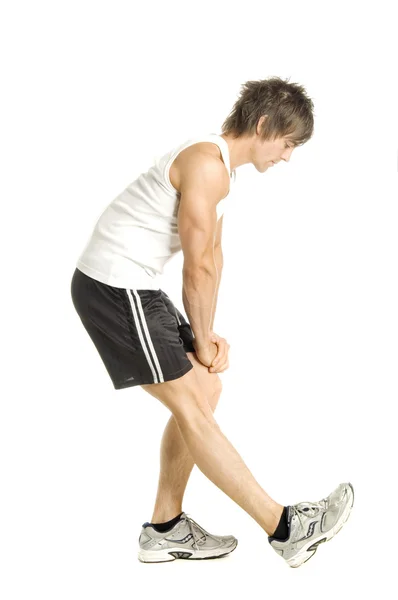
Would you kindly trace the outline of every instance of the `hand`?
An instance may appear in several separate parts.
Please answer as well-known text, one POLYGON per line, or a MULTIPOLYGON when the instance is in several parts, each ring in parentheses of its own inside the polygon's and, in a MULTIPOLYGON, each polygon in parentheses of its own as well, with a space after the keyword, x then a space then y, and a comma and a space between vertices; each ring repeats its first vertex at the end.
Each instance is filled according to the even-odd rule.
POLYGON ((207 344, 199 344, 195 337, 192 342, 195 349, 195 352, 198 359, 202 364, 208 367, 212 364, 212 361, 216 356, 218 352, 218 348, 216 344, 208 340, 207 344))
POLYGON ((212 372, 222 372, 226 370, 229 366, 229 361, 228 354, 230 347, 225 338, 219 336, 213 332, 211 337, 211 341, 216 343, 218 350, 216 357, 212 361, 209 371, 212 372))

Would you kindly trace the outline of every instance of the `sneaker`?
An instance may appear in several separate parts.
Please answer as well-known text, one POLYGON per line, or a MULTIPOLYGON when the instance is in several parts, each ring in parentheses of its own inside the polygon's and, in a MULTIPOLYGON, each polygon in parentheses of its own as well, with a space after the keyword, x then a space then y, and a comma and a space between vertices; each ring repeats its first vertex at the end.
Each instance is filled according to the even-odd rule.
POLYGON ((219 536, 208 533, 187 514, 183 512, 179 521, 176 525, 166 532, 157 532, 149 522, 144 523, 139 539, 139 546, 138 559, 142 562, 160 562, 173 561, 177 559, 202 559, 219 558, 231 553, 237 546, 238 540, 233 536, 219 536))
POLYGON ((333 538, 342 527, 349 517, 354 501, 354 491, 351 483, 341 483, 328 497, 317 502, 303 502, 288 507, 287 517, 289 530, 289 537, 282 541, 269 535, 268 540, 275 551, 285 559, 290 567, 298 567, 311 558, 315 553, 319 545, 333 538))

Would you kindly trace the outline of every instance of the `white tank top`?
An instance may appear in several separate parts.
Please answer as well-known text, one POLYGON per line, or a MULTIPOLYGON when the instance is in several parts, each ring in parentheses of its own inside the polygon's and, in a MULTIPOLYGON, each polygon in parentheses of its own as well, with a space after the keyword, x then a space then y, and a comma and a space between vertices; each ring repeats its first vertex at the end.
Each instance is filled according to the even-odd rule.
MULTIPOLYGON (((228 144, 220 135, 213 133, 189 139, 159 158, 155 159, 153 166, 126 187, 107 207, 99 218, 86 246, 77 261, 76 267, 85 274, 101 282, 118 288, 159 289, 157 275, 163 273, 164 266, 181 248, 177 222, 180 194, 171 184, 169 177, 169 169, 176 156, 185 148, 199 142, 211 142, 219 146, 225 166, 230 177, 231 184, 235 182, 236 171, 230 172, 230 160, 228 144)), ((231 186, 229 194, 216 205, 218 220, 224 212, 224 202, 230 196, 231 186)))

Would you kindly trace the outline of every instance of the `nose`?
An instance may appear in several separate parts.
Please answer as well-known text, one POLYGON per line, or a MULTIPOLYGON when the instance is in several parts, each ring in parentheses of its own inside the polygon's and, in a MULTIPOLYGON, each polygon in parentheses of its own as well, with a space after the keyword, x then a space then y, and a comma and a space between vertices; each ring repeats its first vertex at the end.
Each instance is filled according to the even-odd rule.
POLYGON ((287 162, 289 162, 290 158, 294 148, 286 148, 282 154, 281 156, 281 160, 283 160, 287 162))

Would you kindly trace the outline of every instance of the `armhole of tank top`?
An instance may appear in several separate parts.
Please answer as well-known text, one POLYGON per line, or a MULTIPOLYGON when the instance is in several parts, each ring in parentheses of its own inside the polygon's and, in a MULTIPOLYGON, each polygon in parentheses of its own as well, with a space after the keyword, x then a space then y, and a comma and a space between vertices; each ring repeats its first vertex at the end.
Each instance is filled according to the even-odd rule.
MULTIPOLYGON (((214 143, 219 146, 219 147, 222 157, 223 162, 227 171, 229 177, 230 185, 231 186, 231 183, 234 183, 236 179, 236 170, 234 169, 231 175, 230 168, 230 163, 228 168, 227 164, 225 163, 224 156, 224 150, 221 145, 216 142, 212 142, 214 143)), ((230 188, 229 186, 229 191, 227 195, 228 197, 231 187, 230 188)), ((216 134, 213 134, 219 137, 221 137, 216 134)))
POLYGON ((169 173, 171 165, 174 160, 181 150, 175 154, 173 154, 171 158, 167 161, 165 166, 163 170, 163 177, 170 192, 179 195, 180 192, 173 187, 170 180, 169 173))
MULTIPOLYGON (((164 168, 163 172, 163 176, 170 191, 179 195, 180 193, 172 186, 169 175, 170 168, 172 163, 183 150, 190 146, 200 142, 207 141, 216 145, 217 145, 220 151, 224 165, 228 173, 229 177, 230 177, 229 171, 224 159, 224 153, 220 145, 217 141, 213 140, 210 134, 207 139, 204 140, 200 138, 179 149, 177 153, 173 154, 171 158, 167 162, 164 168)), ((235 179, 235 173, 234 176, 235 179)))

